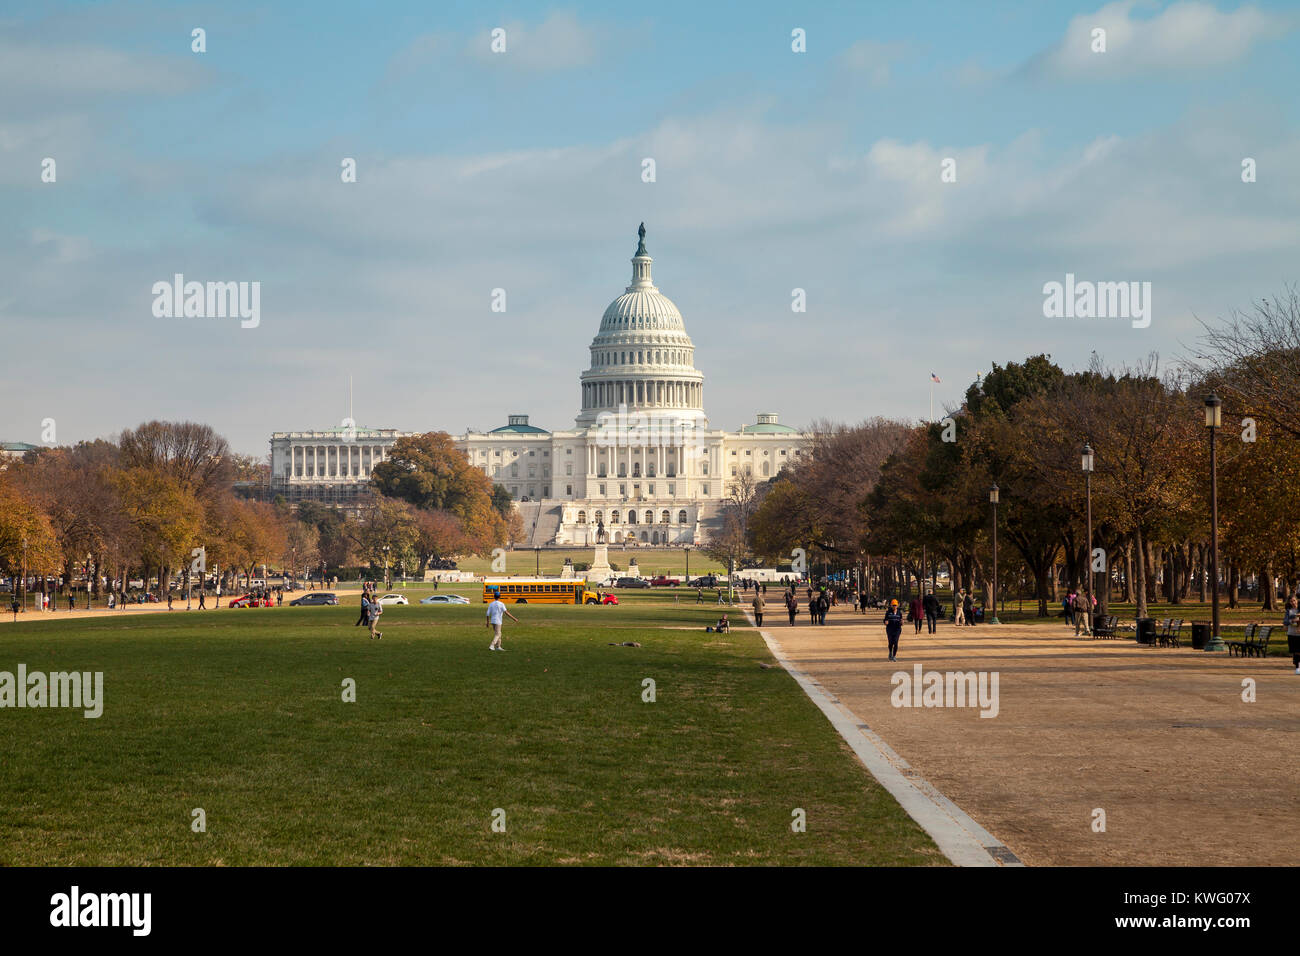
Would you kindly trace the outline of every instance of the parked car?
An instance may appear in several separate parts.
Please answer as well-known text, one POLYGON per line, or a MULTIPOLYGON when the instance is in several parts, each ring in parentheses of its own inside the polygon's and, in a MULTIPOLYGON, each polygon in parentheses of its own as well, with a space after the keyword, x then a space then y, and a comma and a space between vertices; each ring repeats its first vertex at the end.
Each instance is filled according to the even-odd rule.
POLYGON ((619 577, 616 582, 616 587, 627 588, 651 588, 651 583, 643 578, 633 577, 619 577))
POLYGON ((713 588, 718 586, 718 578, 714 575, 704 575, 690 582, 688 586, 695 587, 713 588))
POLYGON ((291 606, 337 605, 339 603, 337 597, 334 593, 330 592, 316 591, 318 592, 309 592, 289 602, 291 606))
POLYGON ((378 598, 378 602, 381 606, 402 605, 408 605, 409 601, 404 595, 393 593, 386 593, 378 598))
POLYGON ((612 593, 606 593, 601 596, 599 603, 603 605, 618 605, 619 601, 616 595, 612 593))
POLYGON ((467 605, 471 603, 468 599, 460 595, 452 594, 435 594, 421 600, 419 603, 424 604, 447 605, 467 605))
POLYGON ((679 579, 664 575, 660 575, 650 579, 650 585, 654 587, 676 586, 680 583, 679 579))
POLYGON ((246 594, 229 602, 229 607, 234 608, 259 607, 269 607, 273 606, 273 602, 269 597, 265 598, 257 595, 246 594))

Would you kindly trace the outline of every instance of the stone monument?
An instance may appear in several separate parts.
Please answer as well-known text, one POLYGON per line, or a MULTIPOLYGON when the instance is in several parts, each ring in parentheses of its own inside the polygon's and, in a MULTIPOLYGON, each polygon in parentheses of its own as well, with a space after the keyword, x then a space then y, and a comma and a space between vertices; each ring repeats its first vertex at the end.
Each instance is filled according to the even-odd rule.
POLYGON ((587 573, 587 579, 589 583, 600 585, 614 573, 608 562, 608 546, 603 521, 597 524, 595 549, 593 561, 587 573))

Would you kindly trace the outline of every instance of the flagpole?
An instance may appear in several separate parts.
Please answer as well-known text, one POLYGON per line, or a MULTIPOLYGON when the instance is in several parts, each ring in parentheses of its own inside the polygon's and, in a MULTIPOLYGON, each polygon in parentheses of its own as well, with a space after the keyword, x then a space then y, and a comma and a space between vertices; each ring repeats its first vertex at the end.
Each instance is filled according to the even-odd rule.
POLYGON ((931 376, 930 385, 930 421, 932 424, 934 420, 933 407, 933 379, 931 376))

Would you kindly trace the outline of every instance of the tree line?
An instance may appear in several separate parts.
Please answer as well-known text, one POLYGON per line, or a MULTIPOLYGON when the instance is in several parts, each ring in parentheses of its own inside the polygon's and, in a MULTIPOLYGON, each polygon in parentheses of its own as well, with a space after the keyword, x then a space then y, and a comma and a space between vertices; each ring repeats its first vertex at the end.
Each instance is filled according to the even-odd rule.
POLYGON ((371 482, 374 493, 354 515, 320 503, 251 500, 236 493, 235 479, 259 470, 256 460, 233 454, 227 441, 206 424, 152 421, 122 432, 114 442, 104 439, 32 450, 0 471, 0 572, 14 579, 25 573, 38 578, 43 591, 47 575, 68 582, 83 574, 97 596, 108 579, 121 589, 135 577, 202 587, 210 574, 229 582, 239 572, 251 579, 263 565, 290 572, 317 568, 322 575, 356 562, 417 573, 436 558, 486 553, 523 535, 507 491, 470 466, 445 432, 399 438, 387 460, 376 466, 371 482))
POLYGON ((1220 585, 1231 608, 1249 587, 1265 608, 1274 610, 1279 593, 1295 594, 1300 585, 1300 304, 1292 291, 1206 329, 1194 353, 1166 369, 1154 355, 1135 365, 1109 369, 1094 354, 1083 371, 1066 371, 1046 353, 992 367, 940 421, 916 423, 874 419, 853 426, 819 421, 810 428, 810 452, 766 483, 736 482, 720 529, 711 543, 751 561, 790 561, 793 554, 805 555, 810 571, 850 569, 884 591, 923 589, 941 567, 950 574, 953 591, 966 588, 992 602, 992 488, 996 483, 1001 595, 1023 583, 1045 616, 1063 587, 1094 591, 1102 612, 1114 601, 1133 603, 1142 617, 1149 603, 1206 600, 1210 586, 1210 470, 1204 401, 1213 393, 1221 400, 1222 425, 1217 431, 1220 585), (1087 536, 1088 483, 1081 463, 1085 444, 1095 454, 1091 486, 1092 541, 1087 536))

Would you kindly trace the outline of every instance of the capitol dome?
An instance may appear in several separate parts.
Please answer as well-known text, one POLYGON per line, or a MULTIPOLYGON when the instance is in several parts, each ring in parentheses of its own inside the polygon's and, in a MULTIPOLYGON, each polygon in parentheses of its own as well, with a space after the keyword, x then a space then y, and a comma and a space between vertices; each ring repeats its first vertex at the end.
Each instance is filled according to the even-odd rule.
POLYGON ((578 426, 592 425, 602 412, 616 413, 620 408, 693 419, 699 427, 707 427, 702 408, 703 375, 693 366, 694 347, 677 306, 653 284, 651 272, 652 259, 645 248, 645 223, 638 229, 639 243, 633 258, 632 284, 605 309, 598 332, 590 345, 591 365, 581 376, 582 409, 577 419, 578 426))

